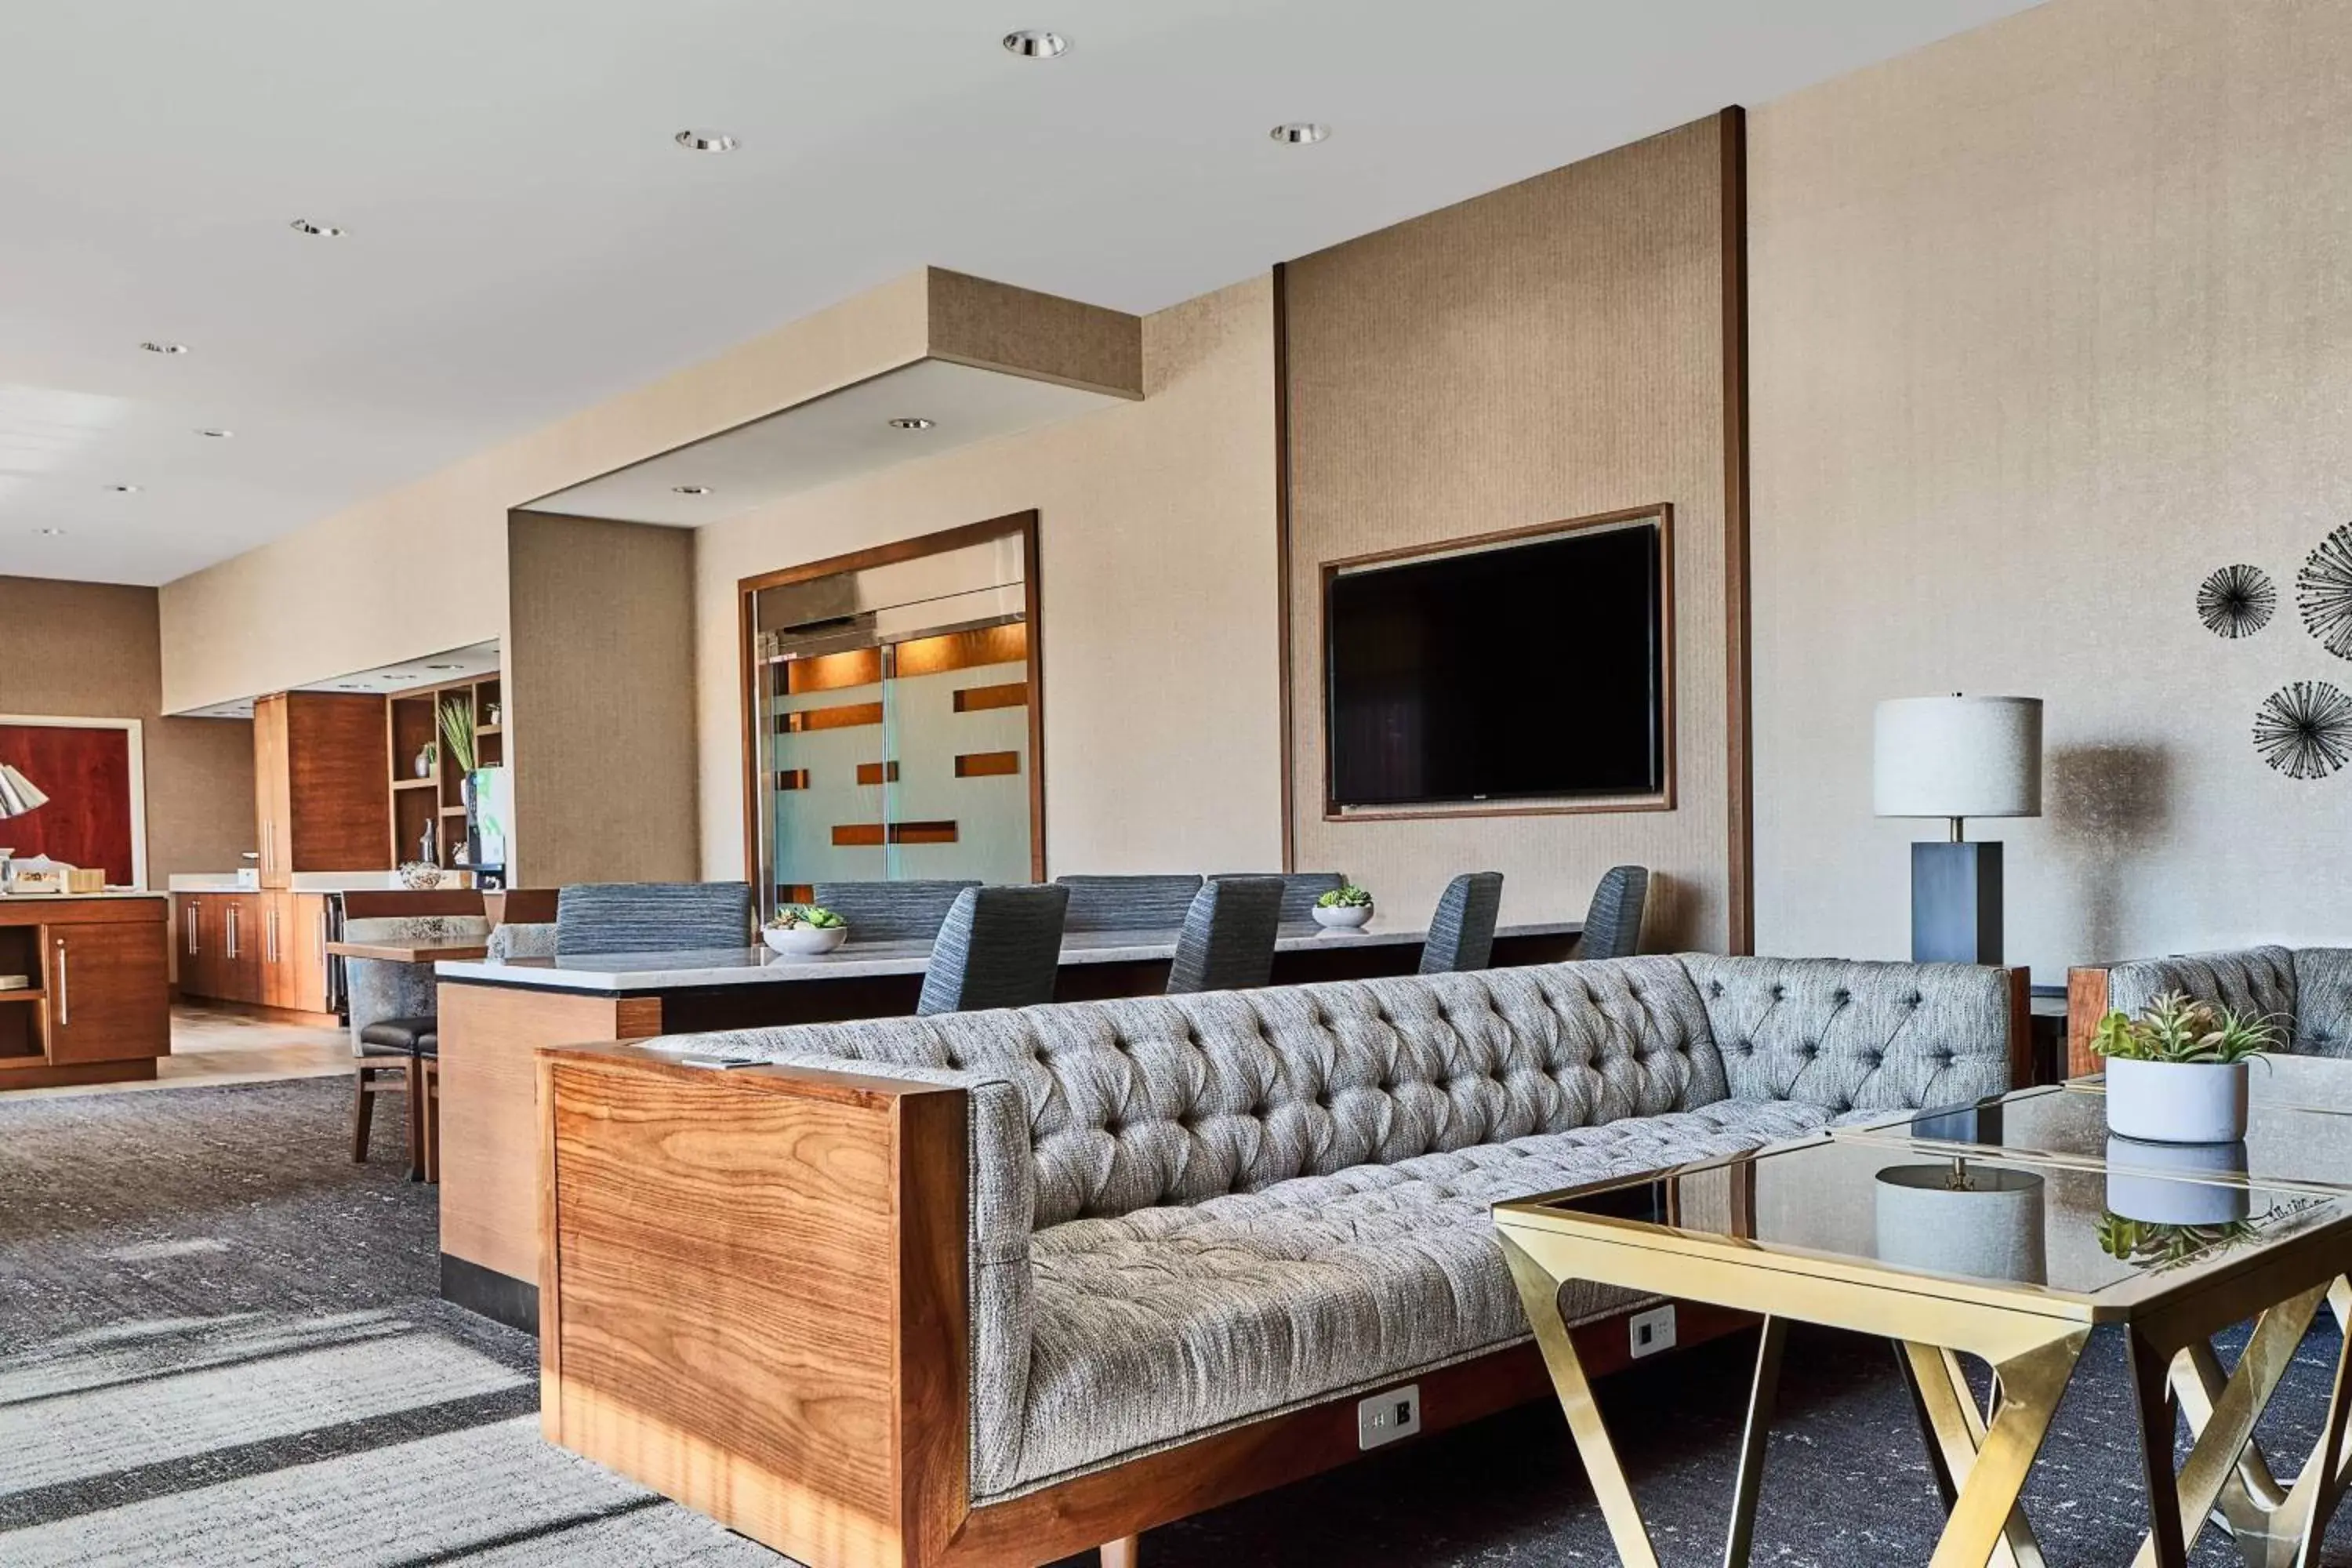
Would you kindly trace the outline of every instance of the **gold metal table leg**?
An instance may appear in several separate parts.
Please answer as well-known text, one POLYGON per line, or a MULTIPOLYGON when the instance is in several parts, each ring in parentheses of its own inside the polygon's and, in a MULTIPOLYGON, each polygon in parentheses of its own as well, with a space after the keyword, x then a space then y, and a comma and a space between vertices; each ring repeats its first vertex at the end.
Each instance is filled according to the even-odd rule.
POLYGON ((1787 1325, 1784 1318, 1766 1316, 1761 1326, 1755 1370, 1736 1475, 1732 1513, 1724 1556, 1725 1568, 1748 1568, 1752 1544, 1754 1522, 1776 1398, 1787 1325))
POLYGON ((2079 1335, 1996 1367, 1997 1413, 1990 1426, 1977 1407, 1957 1352, 1938 1346, 1913 1342, 1899 1346, 1917 1412, 1931 1446, 1931 1461, 1957 1527, 1964 1502, 1976 1510, 1990 1506, 1985 1488, 1970 1490, 1981 1460, 2005 1414, 2011 1421, 2002 1436, 2005 1453, 2031 1429, 2031 1440, 2001 1511, 1998 1529, 1970 1563, 1991 1563, 1997 1568, 2045 1568, 2041 1546, 2015 1498, 2080 1350, 2079 1335), (2035 1358, 2063 1358, 2063 1369, 2039 1415, 2030 1407, 2046 1381, 2048 1369, 2035 1358), (2010 1369, 2023 1364, 2028 1382, 2021 1389, 2012 1386, 2010 1369))

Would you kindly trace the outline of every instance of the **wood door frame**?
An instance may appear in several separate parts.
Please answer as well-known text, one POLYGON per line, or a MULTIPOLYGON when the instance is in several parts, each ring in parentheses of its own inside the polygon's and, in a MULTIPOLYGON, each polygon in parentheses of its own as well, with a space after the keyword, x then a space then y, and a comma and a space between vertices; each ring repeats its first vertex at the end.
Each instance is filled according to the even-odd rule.
POLYGON ((1540 797, 1486 804, 1463 802, 1347 810, 1333 798, 1330 661, 1328 647, 1319 659, 1321 710, 1323 821, 1331 822, 1444 820, 1507 816, 1666 812, 1676 808, 1678 777, 1675 595, 1674 507, 1669 501, 1360 554, 1320 563, 1317 623, 1322 637, 1329 637, 1329 597, 1336 577, 1348 571, 1482 550, 1591 530, 1613 528, 1655 519, 1659 532, 1660 662, 1663 752, 1661 786, 1655 791, 1593 798, 1540 797))
POLYGON ((1024 603, 1028 718, 1030 831, 1030 877, 1038 883, 1046 880, 1045 744, 1039 511, 1032 509, 740 579, 736 584, 745 876, 762 909, 761 837, 760 725, 752 619, 753 597, 763 589, 922 558, 1006 537, 1020 537, 1024 552, 1024 603))
POLYGON ((130 824, 132 855, 131 887, 147 891, 148 855, 143 748, 143 720, 0 713, 0 727, 13 727, 123 731, 127 735, 130 798, 130 824))

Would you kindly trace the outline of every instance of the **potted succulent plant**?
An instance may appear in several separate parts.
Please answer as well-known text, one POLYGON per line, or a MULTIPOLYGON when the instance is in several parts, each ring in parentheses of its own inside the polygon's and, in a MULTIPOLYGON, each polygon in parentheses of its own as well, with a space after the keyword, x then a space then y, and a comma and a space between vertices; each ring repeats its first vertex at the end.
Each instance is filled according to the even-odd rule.
POLYGON ((1372 916, 1374 908, 1371 895, 1362 888, 1350 883, 1320 894, 1312 910, 1313 916, 1318 924, 1328 930, 1355 930, 1364 927, 1372 916))
POLYGON ((762 935, 769 948, 780 953, 808 955, 827 953, 840 947, 849 935, 847 923, 840 915, 821 906, 792 906, 782 910, 766 922, 762 935))
POLYGON ((2107 1120, 2110 1131, 2122 1137, 2164 1143, 2230 1143, 2242 1139, 2247 1126, 2249 1060, 2277 1044, 2280 1033, 2275 1024, 2169 992, 2158 997, 2135 1018, 2118 1010, 2109 1013, 2100 1023, 2092 1046, 2105 1059, 2107 1120))

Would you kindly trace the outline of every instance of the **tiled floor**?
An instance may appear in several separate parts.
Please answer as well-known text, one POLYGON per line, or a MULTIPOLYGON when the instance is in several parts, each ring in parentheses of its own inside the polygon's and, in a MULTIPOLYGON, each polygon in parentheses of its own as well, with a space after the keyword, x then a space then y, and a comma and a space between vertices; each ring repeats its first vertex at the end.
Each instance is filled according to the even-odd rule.
POLYGON ((173 1007, 172 1054, 159 1061, 156 1079, 133 1083, 16 1090, 9 1098, 134 1092, 196 1085, 222 1085, 331 1076, 351 1070, 351 1047, 343 1030, 275 1022, 228 1010, 190 1004, 173 1007))

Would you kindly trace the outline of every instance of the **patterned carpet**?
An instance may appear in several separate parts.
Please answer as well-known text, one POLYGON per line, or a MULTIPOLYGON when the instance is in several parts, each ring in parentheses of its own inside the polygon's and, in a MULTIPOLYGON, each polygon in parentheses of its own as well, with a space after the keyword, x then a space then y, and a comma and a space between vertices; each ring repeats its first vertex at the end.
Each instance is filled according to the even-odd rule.
MULTIPOLYGON (((339 1079, 0 1103, 0 1563, 11 1568, 255 1565, 767 1565, 782 1560, 539 1439, 534 1342, 437 1300, 434 1193, 401 1180, 398 1110, 379 1117, 377 1161, 354 1167, 344 1151, 348 1087, 339 1079)), ((1147 1568, 1372 1563, 1451 1568, 1567 1568, 1616 1561, 1555 1408, 1533 1406, 1149 1534, 1147 1568)), ((1793 1333, 1754 1560, 1785 1568, 1925 1563, 1939 1519, 1916 1433, 1885 1346, 1848 1336, 1793 1333)), ((1669 1563, 1720 1561, 1720 1514, 1746 1384, 1745 1341, 1685 1352, 1601 1386, 1601 1396, 1669 1563)), ((2138 1542, 2133 1429, 2116 1344, 2095 1342, 2039 1467, 2027 1502, 2053 1566, 2126 1563, 2138 1542)), ((2307 1447, 2336 1346, 2329 1331, 2306 1344, 2264 1432, 2282 1452, 2307 1447)), ((2352 1564, 2352 1523, 2338 1521, 2326 1562, 2352 1564)), ((2237 1556, 2217 1535, 2194 1560, 2219 1568, 2237 1556)))

